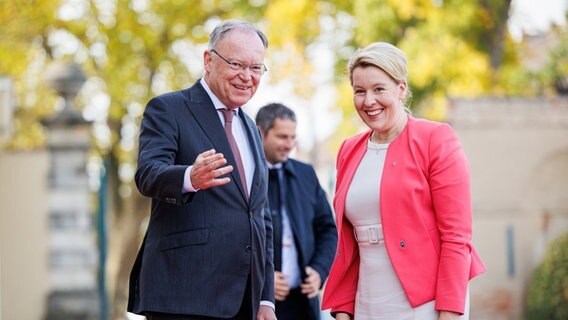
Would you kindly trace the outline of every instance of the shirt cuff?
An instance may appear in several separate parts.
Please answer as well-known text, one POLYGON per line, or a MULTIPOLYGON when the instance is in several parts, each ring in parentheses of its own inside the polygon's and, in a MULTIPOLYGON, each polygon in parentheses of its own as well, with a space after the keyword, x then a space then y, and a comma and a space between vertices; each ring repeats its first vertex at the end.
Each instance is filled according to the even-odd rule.
POLYGON ((275 309, 275 304, 269 301, 264 301, 264 300, 260 302, 260 305, 263 305, 271 307, 274 311, 275 309))
POLYGON ((193 165, 192 165, 185 169, 182 193, 195 192, 197 192, 199 189, 194 188, 191 183, 190 175, 193 165))

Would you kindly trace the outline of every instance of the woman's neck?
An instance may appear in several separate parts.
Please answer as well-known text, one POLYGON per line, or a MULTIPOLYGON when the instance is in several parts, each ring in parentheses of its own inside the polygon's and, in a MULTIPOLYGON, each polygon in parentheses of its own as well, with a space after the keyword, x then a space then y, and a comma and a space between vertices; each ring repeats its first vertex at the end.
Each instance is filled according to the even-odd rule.
POLYGON ((407 112, 401 112, 396 124, 392 128, 386 132, 379 133, 375 130, 371 135, 370 140, 374 143, 385 144, 392 142, 403 130, 408 120, 407 112))

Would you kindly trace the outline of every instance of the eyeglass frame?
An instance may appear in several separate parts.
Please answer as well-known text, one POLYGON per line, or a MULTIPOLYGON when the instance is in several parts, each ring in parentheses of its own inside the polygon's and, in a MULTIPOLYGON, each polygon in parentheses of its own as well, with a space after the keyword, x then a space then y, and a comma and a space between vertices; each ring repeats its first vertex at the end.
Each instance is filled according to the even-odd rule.
POLYGON ((215 49, 211 49, 210 52, 214 53, 219 57, 226 63, 227 63, 232 70, 237 71, 242 71, 246 69, 247 69, 253 74, 259 75, 261 76, 268 70, 264 64, 253 64, 246 66, 240 63, 236 62, 232 62, 228 60, 219 54, 215 49), (258 71, 251 69, 254 66, 259 66, 260 69, 258 71))

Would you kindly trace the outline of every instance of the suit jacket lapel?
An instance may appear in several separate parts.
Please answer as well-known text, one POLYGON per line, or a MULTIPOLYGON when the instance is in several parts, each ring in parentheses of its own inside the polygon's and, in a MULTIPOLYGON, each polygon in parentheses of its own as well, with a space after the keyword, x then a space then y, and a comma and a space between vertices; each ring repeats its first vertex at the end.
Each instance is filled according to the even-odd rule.
POLYGON ((298 231, 301 226, 299 224, 297 220, 296 214, 300 213, 302 208, 297 208, 296 205, 297 203, 295 199, 296 195, 296 192, 298 189, 295 184, 296 182, 296 170, 293 163, 289 160, 283 163, 283 179, 284 187, 287 192, 285 201, 286 205, 288 218, 294 235, 298 234, 298 231))
POLYGON ((274 262, 274 267, 276 271, 281 271, 282 263, 281 259, 282 241, 282 217, 281 206, 283 205, 281 202, 281 192, 280 188, 284 188, 284 185, 281 185, 278 177, 278 173, 277 169, 269 169, 269 177, 268 196, 272 219, 274 247, 274 254, 273 258, 274 262))
POLYGON ((223 126, 220 121, 218 113, 208 95, 199 82, 191 87, 189 93, 190 95, 188 108, 202 129, 209 138, 217 151, 221 151, 225 154, 230 153, 230 147, 224 131, 223 126))
POLYGON ((237 115, 242 119, 251 150, 254 162, 254 168, 255 168, 252 179, 251 188, 249 196, 249 200, 252 204, 253 197, 259 194, 260 182, 260 175, 262 172, 259 168, 261 164, 265 166, 265 160, 260 156, 265 151, 258 149, 263 145, 259 139, 259 135, 254 133, 258 131, 258 129, 255 124, 244 112, 240 107, 237 115))
MULTIPOLYGON (((243 188, 246 187, 241 185, 236 164, 222 124, 219 118, 219 115, 207 93, 198 81, 195 85, 190 88, 189 93, 190 95, 188 108, 202 129, 209 138, 214 146, 216 151, 224 154, 229 164, 231 164, 235 169, 230 173, 232 181, 235 181, 243 197, 246 202, 246 194, 243 188)), ((250 135, 248 131, 246 135, 250 135)), ((252 142, 250 146, 254 146, 252 142)))

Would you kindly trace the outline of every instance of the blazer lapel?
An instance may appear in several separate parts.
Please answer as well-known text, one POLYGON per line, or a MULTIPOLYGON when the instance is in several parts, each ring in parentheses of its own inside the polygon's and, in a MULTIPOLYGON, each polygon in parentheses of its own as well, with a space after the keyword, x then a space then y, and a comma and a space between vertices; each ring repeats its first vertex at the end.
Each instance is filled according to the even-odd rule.
POLYGON ((338 169, 338 184, 336 187, 336 195, 334 199, 334 205, 336 212, 338 233, 341 231, 345 202, 348 190, 354 176, 355 172, 365 153, 366 149, 366 142, 369 138, 371 134, 371 130, 360 135, 355 139, 350 141, 350 144, 345 146, 346 148, 340 156, 344 159, 349 159, 350 161, 344 160, 338 169))

